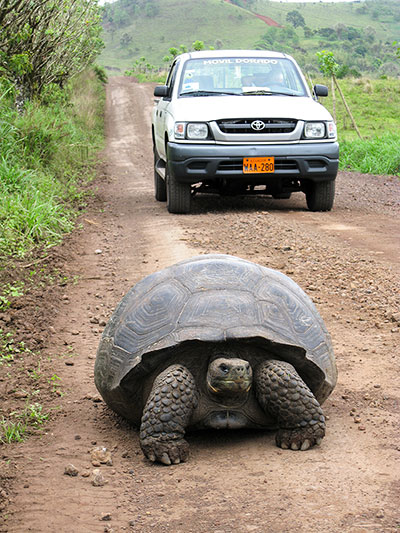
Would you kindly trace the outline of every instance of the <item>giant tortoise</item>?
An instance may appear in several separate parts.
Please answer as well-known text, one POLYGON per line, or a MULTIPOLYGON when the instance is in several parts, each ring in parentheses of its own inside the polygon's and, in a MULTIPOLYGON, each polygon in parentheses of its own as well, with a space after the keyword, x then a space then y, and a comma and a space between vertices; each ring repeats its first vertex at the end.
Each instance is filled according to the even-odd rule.
POLYGON ((147 459, 167 464, 177 464, 188 458, 188 444, 184 438, 186 430, 210 428, 254 428, 277 429, 276 444, 282 448, 305 450, 320 442, 325 433, 325 419, 320 406, 336 385, 337 373, 330 337, 320 316, 311 300, 296 283, 282 273, 233 256, 213 254, 196 257, 183 261, 145 277, 128 292, 117 307, 104 330, 98 350, 95 366, 95 384, 106 403, 115 411, 140 428, 140 445, 147 459))

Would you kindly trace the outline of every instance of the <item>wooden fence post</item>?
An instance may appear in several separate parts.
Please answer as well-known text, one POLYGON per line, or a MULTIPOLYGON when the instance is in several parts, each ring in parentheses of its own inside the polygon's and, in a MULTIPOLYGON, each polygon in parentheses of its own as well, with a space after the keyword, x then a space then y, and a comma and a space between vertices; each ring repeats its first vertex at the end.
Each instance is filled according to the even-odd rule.
POLYGON ((353 116, 342 92, 340 87, 334 74, 332 74, 332 77, 338 90, 347 112, 360 139, 363 140, 355 121, 353 116))

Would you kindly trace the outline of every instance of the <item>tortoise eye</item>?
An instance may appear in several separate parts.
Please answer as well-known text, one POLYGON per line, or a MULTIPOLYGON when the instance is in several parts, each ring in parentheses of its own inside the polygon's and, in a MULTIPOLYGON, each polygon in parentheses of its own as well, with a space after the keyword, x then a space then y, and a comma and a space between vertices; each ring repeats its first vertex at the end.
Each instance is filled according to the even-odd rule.
POLYGON ((226 374, 227 372, 228 374, 229 369, 225 364, 221 364, 220 367, 219 367, 222 372, 226 374))

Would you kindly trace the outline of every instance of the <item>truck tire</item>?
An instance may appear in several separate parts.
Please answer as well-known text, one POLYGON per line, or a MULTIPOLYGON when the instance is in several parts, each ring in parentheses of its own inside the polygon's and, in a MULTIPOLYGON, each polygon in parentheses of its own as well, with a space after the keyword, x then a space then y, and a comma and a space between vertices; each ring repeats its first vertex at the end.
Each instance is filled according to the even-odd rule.
POLYGON ((154 145, 153 151, 154 149, 154 181, 155 197, 156 201, 165 202, 167 199, 166 185, 165 182, 161 177, 156 170, 156 165, 159 159, 158 153, 154 145))
POLYGON ((170 213, 179 214, 186 214, 190 212, 191 200, 191 184, 179 183, 174 176, 170 172, 168 168, 168 162, 166 168, 166 182, 167 204, 167 208, 170 213))
POLYGON ((310 211, 330 211, 333 207, 335 192, 335 181, 334 180, 330 181, 326 181, 317 183, 311 183, 306 191, 306 198, 307 206, 310 211))

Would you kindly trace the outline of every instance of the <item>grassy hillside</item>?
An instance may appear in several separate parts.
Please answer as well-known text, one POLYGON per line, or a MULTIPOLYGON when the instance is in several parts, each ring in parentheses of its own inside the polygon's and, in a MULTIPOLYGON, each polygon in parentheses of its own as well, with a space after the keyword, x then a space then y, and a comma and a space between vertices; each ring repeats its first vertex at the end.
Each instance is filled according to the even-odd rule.
MULTIPOLYGON (((195 40, 202 40, 207 47, 240 48, 252 48, 256 37, 260 36, 265 29, 266 24, 244 9, 227 3, 221 0, 168 0, 161 0, 157 2, 159 10, 156 16, 150 17, 140 13, 136 16, 131 16, 127 24, 122 26, 105 23, 104 39, 106 46, 104 51, 99 60, 100 64, 106 67, 117 67, 123 71, 131 66, 136 59, 143 56, 151 63, 158 66, 164 65, 162 59, 168 52, 169 47, 183 44, 190 47, 195 40), (133 39, 126 45, 121 44, 124 33, 133 39)), ((110 6, 115 10, 119 9, 120 1, 110 6)))
POLYGON ((118 73, 130 68, 138 58, 143 57, 152 65, 163 66, 163 57, 168 53, 169 47, 184 45, 190 49, 195 40, 202 40, 207 47, 224 48, 272 48, 293 54, 302 66, 306 66, 308 71, 317 71, 318 67, 315 52, 324 49, 333 50, 340 63, 348 65, 355 72, 378 76, 382 74, 400 75, 400 62, 396 62, 392 42, 400 39, 400 2, 396 0, 367 0, 363 2, 341 3, 281 3, 268 0, 119 0, 105 6, 104 23, 106 48, 100 58, 101 64, 118 73), (301 14, 305 24, 294 27, 288 21, 287 14, 294 11, 301 14), (271 27, 255 15, 269 16, 282 27, 271 27))
MULTIPOLYGON (((362 74, 377 77, 381 75, 400 76, 400 62, 396 61, 393 49, 393 40, 399 40, 400 32, 400 2, 396 0, 367 0, 362 2, 340 3, 280 3, 267 0, 257 0, 252 9, 258 13, 269 16, 286 27, 290 27, 288 20, 288 13, 295 11, 301 14, 305 25, 296 27, 297 42, 293 41, 292 46, 286 50, 294 55, 303 68, 308 71, 317 71, 316 52, 325 49, 333 51, 339 64, 348 66, 351 74, 362 74)), ((284 39, 276 38, 272 35, 272 45, 276 48, 286 44, 284 39)), ((268 27, 262 38, 269 44, 271 40, 271 35, 275 30, 268 27)))
POLYGON ((266 0, 257 0, 255 4, 252 6, 252 10, 261 14, 266 14, 281 24, 287 24, 286 19, 287 13, 294 10, 298 10, 302 15, 305 20, 307 26, 314 29, 325 27, 332 27, 336 24, 341 23, 360 29, 370 26, 375 29, 378 38, 385 39, 391 35, 400 34, 400 3, 396 0, 367 0, 363 2, 325 3, 283 3, 266 0))

